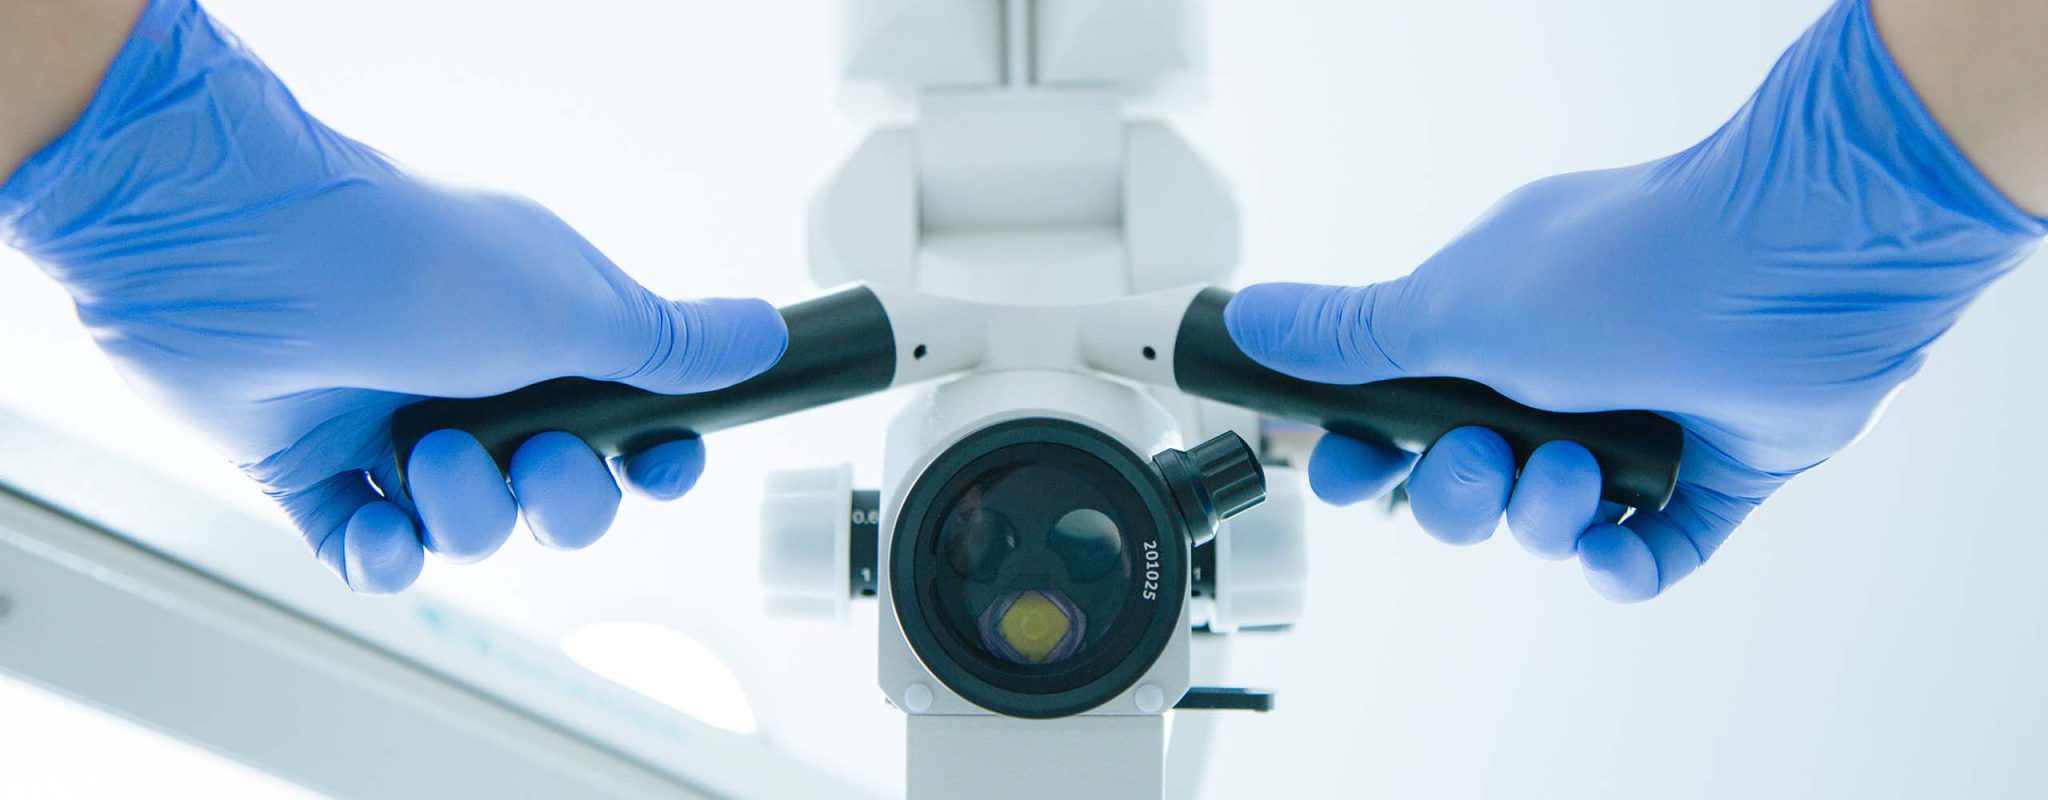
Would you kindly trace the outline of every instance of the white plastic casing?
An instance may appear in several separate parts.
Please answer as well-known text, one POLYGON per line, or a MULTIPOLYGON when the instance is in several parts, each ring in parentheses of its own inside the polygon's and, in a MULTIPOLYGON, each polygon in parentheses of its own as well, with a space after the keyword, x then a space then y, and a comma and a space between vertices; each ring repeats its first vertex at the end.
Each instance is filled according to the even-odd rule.
POLYGON ((1216 537, 1216 592, 1208 627, 1215 633, 1233 633, 1244 627, 1290 626, 1299 620, 1304 606, 1308 565, 1305 530, 1305 478, 1298 470, 1270 467, 1266 468, 1267 500, 1226 523, 1216 537))
POLYGON ((1125 102, 1153 107, 1197 95, 1206 55, 1202 3, 1185 0, 842 0, 839 6, 841 105, 856 116, 871 119, 899 118, 909 113, 923 92, 1002 86, 1113 88, 1125 102))
POLYGON ((887 128, 873 132, 813 197, 808 208, 808 265, 814 279, 821 287, 861 280, 880 285, 913 285, 920 236, 914 134, 907 128, 887 128))
MULTIPOLYGON (((1088 367, 1153 386, 1169 387, 1176 385, 1173 370, 1180 321, 1201 287, 1191 285, 1140 294, 1089 307, 1083 313, 1080 336, 1081 354, 1088 367)), ((1224 426, 1212 430, 1205 427, 1190 428, 1191 432, 1215 434, 1231 428, 1224 426)), ((1257 442, 1256 429, 1238 431, 1249 442, 1257 442)), ((1183 419, 1184 423, 1200 424, 1198 419, 1183 419)), ((1189 436, 1198 442, 1209 437, 1189 436)))
POLYGON ((859 117, 878 118, 901 115, 924 90, 940 88, 984 87, 998 84, 1004 77, 1005 36, 1002 0, 843 0, 838 4, 840 33, 841 105, 859 117))
POLYGON ((924 98, 915 135, 921 221, 926 231, 1008 229, 1036 230, 1078 225, 1115 226, 1122 214, 1123 121, 1117 95, 1100 91, 995 91, 933 93, 924 98))
POLYGON ((775 471, 767 477, 761 508, 762 525, 759 576, 766 592, 767 611, 772 615, 787 618, 845 621, 851 599, 849 588, 851 536, 852 466, 844 464, 830 467, 775 471))
POLYGON ((1140 99, 1173 83, 1194 80, 1204 60, 1200 3, 1183 0, 1036 0, 1033 77, 1041 85, 1115 86, 1130 99, 1140 99))
POLYGON ((1146 292, 1167 287, 1224 282, 1236 267, 1239 259, 1239 214, 1228 182, 1175 131, 1157 122, 1133 121, 1126 126, 1123 180, 1123 224, 1133 292, 1146 292))
POLYGON ((823 286, 854 280, 911 287, 964 300, 1036 306, 1098 301, 1161 288, 1224 281, 1237 263, 1239 239, 1237 210, 1227 183, 1179 136, 1163 124, 1125 118, 1113 93, 1094 90, 997 90, 934 93, 924 98, 918 126, 879 130, 862 144, 812 201, 808 219, 811 271, 823 286))
POLYGON ((883 129, 871 135, 811 200, 808 222, 810 270, 821 286, 856 280, 919 288, 962 299, 1034 305, 1095 301, 1168 287, 1222 282, 1236 266, 1240 237, 1236 205, 1226 181, 1177 134, 1159 123, 1105 117, 1100 94, 1014 92, 934 99, 933 130, 883 129), (1017 178, 1023 165, 1073 176, 1086 189, 1052 190, 1053 184, 1017 178), (1005 106, 1015 106, 1013 122, 1047 133, 1034 138, 992 124, 1005 106))

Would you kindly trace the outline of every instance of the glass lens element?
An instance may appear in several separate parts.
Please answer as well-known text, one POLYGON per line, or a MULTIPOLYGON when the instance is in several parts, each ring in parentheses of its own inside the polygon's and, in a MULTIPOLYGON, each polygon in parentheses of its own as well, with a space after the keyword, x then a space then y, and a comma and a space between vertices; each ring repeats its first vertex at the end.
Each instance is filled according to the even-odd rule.
POLYGON ((1120 564, 1123 540, 1116 524, 1109 516, 1093 508, 1079 508, 1065 514, 1053 525, 1048 537, 1048 546, 1065 564, 1073 581, 1092 581, 1101 577, 1120 564))
POLYGON ((1078 649, 1085 633, 1086 616, 1058 589, 1034 589, 1008 594, 989 606, 980 618, 978 627, 985 647, 990 651, 1012 662, 1023 664, 1045 664, 1057 662, 1071 655, 1078 649))
POLYGON ((950 566, 959 577, 971 580, 986 581, 993 579, 1001 564, 1018 546, 1017 529, 1008 516, 982 503, 979 492, 966 496, 946 521, 941 540, 950 566))

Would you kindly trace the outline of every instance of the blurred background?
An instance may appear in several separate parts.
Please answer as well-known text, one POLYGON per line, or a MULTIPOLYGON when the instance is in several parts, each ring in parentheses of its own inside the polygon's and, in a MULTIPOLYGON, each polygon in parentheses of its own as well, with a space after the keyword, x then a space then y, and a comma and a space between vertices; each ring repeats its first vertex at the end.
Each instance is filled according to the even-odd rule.
MULTIPOLYGON (((2048 265, 2030 263, 1987 294, 1865 441, 1781 491, 1697 576, 1645 606, 1611 606, 1586 588, 1576 565, 1534 561, 1503 535, 1470 549, 1438 546, 1405 518, 1366 508, 1311 510, 1311 588, 1306 619, 1290 635, 1240 638, 1227 679, 1280 692, 1274 714, 1224 716, 1204 776, 1206 796, 1575 797, 2012 797, 2048 795, 2048 583, 2048 527, 2029 499, 2047 477, 2048 434, 2026 414, 2040 406, 2048 265)), ((758 295, 785 302, 814 291, 804 267, 803 205, 866 131, 835 108, 834 17, 823 0, 293 3, 217 0, 206 5, 265 58, 316 116, 423 172, 528 194, 554 209, 644 283, 672 295, 758 295)), ((1815 0, 1375 0, 1348 2, 1210 2, 1207 96, 1169 117, 1234 182, 1245 226, 1242 280, 1375 281, 1407 272, 1506 191, 1545 174, 1648 160, 1688 146, 1723 122, 1826 3, 1815 0)), ((585 553, 549 552, 520 535, 491 561, 460 567, 431 562, 417 591, 552 645, 645 622, 681 634, 716 694, 675 700, 702 719, 763 738, 877 793, 901 792, 902 720, 875 688, 873 604, 857 605, 849 626, 768 620, 754 574, 760 477, 770 469, 850 460, 864 483, 879 477, 880 427, 898 401, 884 395, 710 438, 711 469, 691 496, 666 506, 629 498, 611 535, 585 553)), ((286 525, 257 490, 191 433, 131 396, 76 323, 66 297, 23 257, 0 251, 0 408, 113 449, 205 496, 286 525)), ((0 677, 0 777, 24 795, 141 794, 169 785, 219 796, 269 797, 293 791, 265 774, 0 677)))

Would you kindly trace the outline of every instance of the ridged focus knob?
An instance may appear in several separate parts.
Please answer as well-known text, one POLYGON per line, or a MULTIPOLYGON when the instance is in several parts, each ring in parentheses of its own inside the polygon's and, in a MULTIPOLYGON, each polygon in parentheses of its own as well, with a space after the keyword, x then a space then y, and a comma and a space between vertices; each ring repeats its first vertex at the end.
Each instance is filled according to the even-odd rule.
POLYGON ((1254 450, 1234 432, 1226 432, 1185 451, 1169 449, 1156 455, 1153 459, 1178 503, 1195 543, 1200 544, 1212 538, 1221 522, 1260 503, 1266 495, 1265 476, 1254 450))
POLYGON ((1242 438, 1233 432, 1226 432, 1187 451, 1187 456, 1193 463, 1199 476, 1199 482, 1209 493, 1220 520, 1226 520, 1259 503, 1266 497, 1266 487, 1264 473, 1255 453, 1242 438))

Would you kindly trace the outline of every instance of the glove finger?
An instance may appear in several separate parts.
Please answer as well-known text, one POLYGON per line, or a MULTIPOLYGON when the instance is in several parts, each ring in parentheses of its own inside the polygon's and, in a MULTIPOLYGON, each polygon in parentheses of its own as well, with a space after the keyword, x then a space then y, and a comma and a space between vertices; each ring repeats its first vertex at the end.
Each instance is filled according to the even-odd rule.
POLYGON ((629 485, 652 498, 665 501, 679 498, 690 490, 702 474, 705 463, 705 451, 701 440, 693 437, 660 444, 623 458, 623 473, 629 485))
POLYGON ((345 579, 352 590, 366 594, 389 594, 407 588, 417 579, 423 569, 424 552, 412 521, 398 506, 389 502, 375 502, 359 508, 347 523, 345 534, 345 579))
POLYGON ((517 520, 518 510, 503 475, 482 445, 470 434, 455 430, 438 430, 418 440, 409 462, 409 489, 422 526, 421 538, 427 549, 458 563, 474 562, 492 554, 507 540, 517 520))
POLYGON ((1601 472, 1597 461, 1583 446, 1567 441, 1552 441, 1538 447, 1523 466, 1514 486, 1506 511, 1507 524, 1517 540, 1531 553, 1548 560, 1562 560, 1575 554, 1579 538, 1601 511, 1601 472))
POLYGON ((734 384, 767 370, 780 358, 787 344, 787 329, 778 311, 762 300, 721 298, 690 301, 669 301, 648 294, 641 329, 628 335, 627 352, 641 355, 639 368, 620 378, 625 383, 654 392, 676 394, 713 390, 734 384))
POLYGON ((516 450, 510 464, 510 482, 525 519, 536 540, 551 548, 570 550, 584 548, 597 540, 609 527, 616 514, 621 492, 604 463, 579 437, 558 430, 534 436, 516 450))
POLYGON ((1657 596, 1679 580, 1696 571, 1761 501, 1731 497, 1683 483, 1663 511, 1634 514, 1620 525, 1601 525, 1580 540, 1580 556, 1588 579, 1598 593, 1617 602, 1639 602, 1657 596))
POLYGON ((1411 512, 1426 531, 1443 542, 1456 545, 1473 544, 1488 539, 1498 525, 1509 499, 1514 473, 1513 452, 1499 435, 1484 428, 1466 426, 1447 433, 1420 459, 1408 483, 1411 512))
POLYGON ((1252 285, 1235 294, 1225 311, 1225 325, 1241 350, 1267 367, 1304 379, 1330 383, 1355 384, 1400 377, 1421 366, 1407 360, 1408 322, 1406 278, 1380 284, 1356 287, 1279 283, 1252 285))
POLYGON ((1619 525, 1602 523, 1592 527, 1579 538, 1578 552, 1586 578, 1598 594, 1614 602, 1627 603, 1639 602, 1655 596, 1659 591, 1658 568, 1655 557, 1648 545, 1633 531, 1619 525))
POLYGON ((423 566, 424 554, 410 518, 395 505, 384 500, 362 472, 351 472, 333 476, 306 488, 273 493, 320 560, 354 591, 367 594, 386 594, 401 590, 415 582, 423 566))
POLYGON ((1600 504, 1596 522, 1611 524, 1617 524, 1626 516, 1630 509, 1624 505, 1603 500, 1600 504))
POLYGON ((1329 432, 1318 440, 1310 456, 1308 475, 1311 488, 1319 498, 1333 505, 1344 506, 1385 495, 1409 475, 1418 456, 1396 449, 1372 444, 1329 432))

